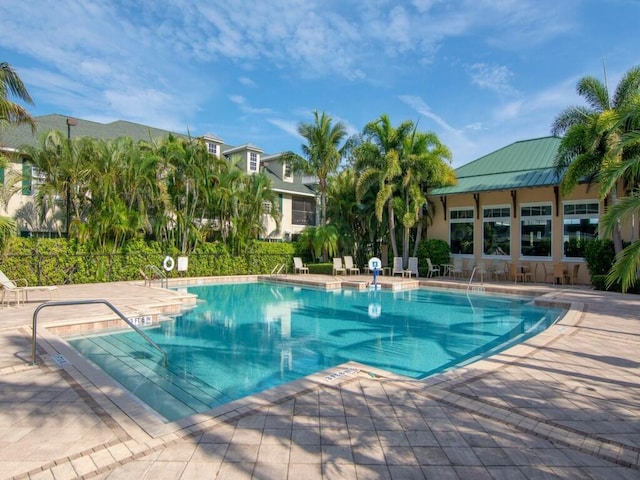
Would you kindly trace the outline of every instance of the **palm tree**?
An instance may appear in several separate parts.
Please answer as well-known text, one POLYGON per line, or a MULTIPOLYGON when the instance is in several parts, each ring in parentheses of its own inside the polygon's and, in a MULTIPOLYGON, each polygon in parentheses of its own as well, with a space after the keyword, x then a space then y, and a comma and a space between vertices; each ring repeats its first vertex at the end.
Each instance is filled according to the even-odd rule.
POLYGON ((302 122, 298 125, 297 131, 307 142, 300 147, 305 157, 295 157, 292 162, 294 170, 314 175, 318 178, 318 188, 320 193, 321 209, 319 225, 326 224, 326 203, 327 181, 328 177, 337 171, 342 155, 340 144, 347 134, 345 126, 341 121, 332 125, 332 118, 323 112, 320 114, 314 110, 314 123, 310 124, 302 122))
POLYGON ((415 128, 413 132, 405 141, 402 170, 403 174, 402 184, 404 188, 404 214, 402 223, 404 228, 403 239, 403 261, 407 261, 410 250, 410 230, 416 227, 416 232, 413 250, 413 256, 417 256, 418 247, 422 236, 425 214, 428 205, 426 196, 428 188, 436 187, 455 183, 455 174, 450 164, 452 156, 450 151, 433 132, 418 132, 415 128))
MULTIPOLYGON (((570 193, 585 177, 591 182, 599 179, 600 172, 609 164, 623 161, 625 154, 624 150, 615 148, 627 126, 618 123, 616 113, 625 109, 640 91, 640 66, 629 69, 621 79, 612 98, 606 84, 591 76, 584 77, 577 83, 577 93, 586 100, 587 106, 570 106, 558 115, 552 125, 552 134, 563 136, 556 157, 556 169, 559 174, 564 172, 561 182, 562 193, 570 193)), ((615 252, 619 253, 623 248, 619 228, 614 228, 613 233, 615 252)), ((608 192, 614 205, 617 203, 617 185, 608 192)))
POLYGON ((356 191, 357 198, 359 202, 369 190, 377 188, 375 203, 376 218, 381 222, 383 217, 383 212, 386 207, 389 226, 389 235, 394 257, 398 257, 398 250, 395 227, 398 205, 394 198, 400 189, 402 172, 401 159, 404 144, 414 127, 413 122, 405 121, 395 129, 392 125, 389 117, 384 114, 377 120, 369 123, 365 126, 363 133, 365 140, 361 145, 355 148, 356 166, 357 170, 361 172, 356 191))
MULTIPOLYGON (((33 106, 33 101, 19 76, 11 66, 6 62, 0 62, 0 129, 8 124, 27 124, 31 126, 32 132, 36 131, 36 124, 26 109, 20 105, 10 100, 10 96, 18 98, 33 106)), ((0 248, 4 246, 8 238, 16 230, 16 224, 14 220, 8 217, 0 217, 0 248)), ((7 159, 0 155, 0 168, 4 168, 7 163, 7 159)), ((5 184, 0 184, 3 189, 3 193, 7 193, 14 185, 9 185, 9 190, 5 189, 5 184)))
MULTIPOLYGON (((628 130, 620 136, 620 140, 614 150, 614 158, 624 158, 623 161, 609 163, 601 174, 601 194, 606 194, 620 183, 625 183, 627 194, 608 210, 602 218, 602 235, 610 235, 617 229, 619 224, 632 223, 640 213, 640 94, 638 94, 621 113, 618 120, 619 127, 628 130)), ((626 247, 617 255, 616 260, 608 275, 608 284, 620 283, 623 293, 637 283, 640 266, 640 240, 636 240, 626 247)))
POLYGON ((35 122, 26 109, 13 101, 9 100, 10 96, 16 97, 33 106, 33 101, 21 79, 12 67, 5 61, 0 64, 0 127, 6 124, 27 124, 31 126, 32 132, 35 132, 36 128, 35 122))

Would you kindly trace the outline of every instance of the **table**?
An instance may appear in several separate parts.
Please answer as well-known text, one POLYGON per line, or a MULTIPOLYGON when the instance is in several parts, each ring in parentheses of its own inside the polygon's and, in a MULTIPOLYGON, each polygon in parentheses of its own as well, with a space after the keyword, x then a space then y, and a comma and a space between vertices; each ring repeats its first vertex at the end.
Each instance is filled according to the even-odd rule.
POLYGON ((450 276, 450 272, 454 265, 452 264, 442 264, 443 271, 442 274, 444 276, 450 276))

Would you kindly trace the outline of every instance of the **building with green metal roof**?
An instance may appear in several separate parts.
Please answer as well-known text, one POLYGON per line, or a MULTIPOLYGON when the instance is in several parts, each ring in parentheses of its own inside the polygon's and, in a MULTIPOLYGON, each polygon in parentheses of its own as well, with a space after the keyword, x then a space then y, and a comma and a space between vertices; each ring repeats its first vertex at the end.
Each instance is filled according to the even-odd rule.
MULTIPOLYGON (((476 274, 486 279, 511 273, 521 280, 544 281, 575 281, 588 284, 590 279, 583 256, 585 242, 598 237, 598 223, 605 206, 598 196, 597 185, 581 184, 569 195, 563 196, 559 187, 561 179, 555 168, 555 161, 560 141, 558 137, 545 137, 513 143, 456 169, 457 183, 452 186, 436 188, 429 192, 429 198, 434 208, 433 224, 429 227, 428 238, 442 239, 450 245, 457 275, 461 269, 468 279, 476 266, 476 274), (557 272, 560 264, 566 274, 554 275, 554 264, 557 272)), ((630 228, 624 235, 628 238, 634 238, 630 228)))
MULTIPOLYGON (((313 184, 306 183, 302 176, 294 175, 286 169, 286 165, 280 159, 281 154, 273 155, 265 155, 262 149, 249 143, 238 146, 229 145, 213 134, 207 133, 201 137, 207 144, 209 153, 218 157, 239 158, 238 166, 247 173, 264 172, 270 180, 274 191, 279 197, 282 216, 281 226, 278 230, 274 222, 267 224, 268 239, 277 240, 289 240, 307 226, 316 224, 316 194, 313 184)), ((103 123, 56 114, 35 117, 37 128, 34 133, 28 125, 11 126, 0 129, 0 148, 11 160, 10 169, 20 172, 23 167, 23 158, 17 151, 24 146, 37 146, 42 134, 54 130, 59 131, 71 138, 85 137, 103 140, 109 140, 121 137, 129 137, 135 141, 151 141, 171 135, 189 138, 188 134, 179 133, 122 120, 118 120, 110 123, 103 123)), ((33 192, 29 189, 23 189, 13 195, 6 206, 0 205, 0 215, 12 216, 27 204, 32 204, 33 192)), ((4 183, 5 173, 0 167, 0 183, 4 183)), ((29 236, 28 230, 22 233, 29 236)))

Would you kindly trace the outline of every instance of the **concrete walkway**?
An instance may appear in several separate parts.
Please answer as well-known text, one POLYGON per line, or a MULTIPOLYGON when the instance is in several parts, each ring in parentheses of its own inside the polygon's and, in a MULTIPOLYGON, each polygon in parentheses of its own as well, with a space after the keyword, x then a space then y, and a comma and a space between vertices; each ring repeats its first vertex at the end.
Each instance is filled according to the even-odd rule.
MULTIPOLYGON (((526 286, 541 293, 544 301, 573 306, 562 321, 525 343, 467 367, 422 381, 413 381, 356 364, 348 364, 238 402, 224 409, 172 424, 162 424, 154 414, 98 374, 85 369, 54 333, 68 323, 89 322, 109 315, 101 306, 61 307, 41 312, 38 334, 39 365, 30 365, 32 315, 37 303, 0 309, 0 478, 63 479, 82 478, 121 479, 360 479, 516 479, 559 478, 640 479, 640 297, 557 287, 526 286)), ((114 284, 59 287, 60 299, 107 298, 128 316, 172 312, 193 301, 189 296, 127 282, 114 284)), ((486 288, 514 289, 510 283, 486 288)))

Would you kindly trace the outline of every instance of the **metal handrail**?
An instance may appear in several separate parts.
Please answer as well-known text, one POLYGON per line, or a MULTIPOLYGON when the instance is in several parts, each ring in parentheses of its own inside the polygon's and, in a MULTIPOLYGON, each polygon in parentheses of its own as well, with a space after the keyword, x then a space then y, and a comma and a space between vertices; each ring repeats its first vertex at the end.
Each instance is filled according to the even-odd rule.
POLYGON ((149 283, 154 280, 159 279, 160 281, 161 287, 168 288, 168 279, 165 273, 156 266, 150 264, 145 267, 145 271, 150 272, 154 275, 149 277, 149 283))
POLYGON ((286 269, 286 264, 282 263, 284 264, 276 264, 274 268, 272 270, 270 275, 271 277, 275 277, 277 280, 278 275, 281 274, 282 271, 285 267, 286 269))
POLYGON ((32 358, 32 364, 36 366, 36 346, 37 324, 37 318, 38 314, 43 308, 57 306, 85 305, 92 304, 103 304, 109 307, 112 311, 146 340, 147 342, 161 353, 163 357, 163 366, 167 367, 168 363, 168 358, 166 352, 160 347, 147 335, 139 328, 135 325, 126 317, 113 305, 109 301, 100 299, 90 299, 88 300, 51 301, 43 303, 36 308, 33 315, 33 321, 32 346, 31 350, 32 358))

